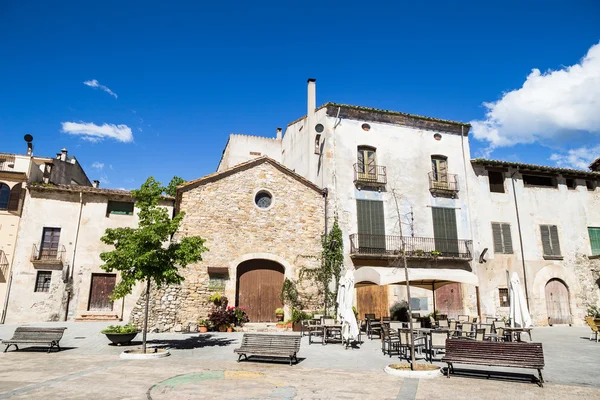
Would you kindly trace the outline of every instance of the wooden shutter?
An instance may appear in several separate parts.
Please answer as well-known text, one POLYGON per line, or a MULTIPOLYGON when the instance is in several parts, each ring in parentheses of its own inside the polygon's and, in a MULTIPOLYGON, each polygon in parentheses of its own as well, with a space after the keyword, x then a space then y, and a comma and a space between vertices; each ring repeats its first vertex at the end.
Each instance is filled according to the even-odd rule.
POLYGON ((364 173, 365 171, 365 167, 364 169, 365 164, 364 159, 364 154, 362 149, 360 148, 359 147, 357 154, 357 160, 358 168, 358 172, 364 173))
POLYGON ((458 254, 458 244, 457 237, 458 239, 456 219, 456 212, 454 208, 450 208, 432 207, 432 211, 434 230, 434 234, 436 250, 443 253, 458 254))
POLYGON ((513 252, 512 238, 511 233, 510 224, 506 223, 502 223, 504 224, 501 224, 502 236, 504 248, 504 253, 508 254, 512 254, 513 252))
POLYGON ((502 231, 501 224, 499 223, 492 223, 492 231, 493 235, 494 251, 496 253, 504 253, 504 248, 502 238, 502 231))
POLYGON ((550 230, 548 225, 540 225, 541 235, 542 244, 543 248, 543 254, 546 255, 552 255, 552 248, 550 238, 550 230))
POLYGON ((590 227, 588 229, 590 240, 592 252, 592 255, 600 255, 600 228, 596 228, 590 227))
POLYGON ((364 248, 370 248, 385 249, 385 223, 383 201, 357 200, 357 216, 359 239, 359 247, 364 248))
POLYGON ((552 225, 548 228, 550 228, 550 235, 552 248, 553 252, 552 255, 556 256, 560 256, 561 254, 559 242, 557 226, 556 225, 552 225))
POLYGON ((20 183, 12 187, 10 194, 10 195, 8 203, 8 210, 11 211, 18 211, 22 188, 22 183, 20 183))

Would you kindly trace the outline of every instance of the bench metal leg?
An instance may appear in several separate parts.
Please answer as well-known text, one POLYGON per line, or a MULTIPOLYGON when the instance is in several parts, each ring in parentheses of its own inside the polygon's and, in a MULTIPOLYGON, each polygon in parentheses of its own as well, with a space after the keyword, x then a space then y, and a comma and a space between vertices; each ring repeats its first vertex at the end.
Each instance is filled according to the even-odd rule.
POLYGON ((5 349, 4 352, 5 354, 10 346, 14 346, 15 347, 15 351, 18 351, 19 349, 17 345, 18 344, 8 344, 5 349))
POLYGON ((452 364, 448 363, 446 374, 447 374, 447 378, 450 378, 450 365, 452 364))
POLYGON ((544 380, 542 374, 541 369, 538 369, 539 379, 539 386, 542 387, 543 387, 544 380))
POLYGON ((247 355, 243 353, 239 354, 239 356, 237 361, 238 363, 241 361, 242 355, 246 361, 248 360, 247 355))

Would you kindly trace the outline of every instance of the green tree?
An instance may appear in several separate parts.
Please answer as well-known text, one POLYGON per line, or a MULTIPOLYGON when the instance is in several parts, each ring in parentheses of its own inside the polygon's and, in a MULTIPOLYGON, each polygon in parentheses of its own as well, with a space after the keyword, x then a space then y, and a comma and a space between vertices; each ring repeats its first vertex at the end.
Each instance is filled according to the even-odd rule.
POLYGON ((187 181, 182 178, 177 176, 174 176, 171 180, 167 187, 165 188, 164 192, 168 195, 174 197, 176 196, 176 192, 177 186, 184 184, 187 181))
POLYGON ((121 298, 131 293, 134 285, 139 281, 146 281, 146 294, 145 313, 142 351, 146 353, 146 336, 148 325, 148 307, 151 281, 159 288, 165 285, 181 283, 185 278, 179 274, 179 268, 183 268, 188 265, 202 260, 202 253, 208 250, 204 245, 204 239, 197 237, 186 237, 178 241, 171 241, 173 235, 177 230, 185 214, 180 213, 171 219, 167 208, 158 205, 165 188, 151 176, 140 188, 131 192, 138 209, 139 224, 137 228, 124 227, 120 228, 108 228, 101 240, 106 244, 114 246, 114 250, 101 253, 100 257, 105 264, 100 267, 107 272, 118 271, 121 279, 114 289, 112 296, 113 300, 121 298))

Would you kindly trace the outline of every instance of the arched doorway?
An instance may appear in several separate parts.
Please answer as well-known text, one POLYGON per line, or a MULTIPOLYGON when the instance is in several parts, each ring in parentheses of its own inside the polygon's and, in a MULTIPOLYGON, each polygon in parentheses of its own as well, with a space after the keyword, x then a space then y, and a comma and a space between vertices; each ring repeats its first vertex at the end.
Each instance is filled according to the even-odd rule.
POLYGON ((245 308, 251 322, 276 322, 275 309, 283 306, 280 297, 284 279, 284 269, 282 265, 274 261, 262 259, 253 259, 240 263, 237 268, 236 295, 236 305, 245 308))
POLYGON ((558 279, 550 279, 545 286, 545 294, 548 318, 548 322, 550 325, 559 324, 570 324, 569 293, 568 289, 564 283, 564 282, 558 279))

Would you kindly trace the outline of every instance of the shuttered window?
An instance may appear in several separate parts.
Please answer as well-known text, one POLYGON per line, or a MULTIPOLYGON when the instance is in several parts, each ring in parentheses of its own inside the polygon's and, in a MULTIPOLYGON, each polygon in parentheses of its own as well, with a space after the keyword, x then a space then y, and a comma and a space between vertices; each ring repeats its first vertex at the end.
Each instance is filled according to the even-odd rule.
POLYGON ((107 208, 107 215, 112 214, 133 215, 134 209, 134 203, 130 202, 125 202, 109 201, 107 208))
POLYGON ((9 186, 3 183, 0 183, 0 209, 7 209, 8 207, 9 199, 11 191, 10 190, 9 186))
POLYGON ((508 307, 510 306, 509 295, 509 290, 506 288, 499 288, 499 293, 500 307, 508 307))
POLYGON ((490 192, 501 193, 505 193, 504 182, 504 173, 499 171, 488 171, 488 176, 489 182, 490 192))
POLYGON ((592 251, 592 255, 600 255, 600 227, 589 227, 588 230, 591 246, 592 251))
POLYGON ((433 227, 434 228, 435 250, 440 252, 444 255, 451 256, 459 254, 458 243, 457 225, 456 222, 456 210, 453 208, 432 207, 433 227))
POLYGON ((381 249, 385 250, 385 223, 383 201, 361 200, 357 200, 357 217, 359 240, 359 248, 364 248, 381 249))
POLYGON ((542 243, 544 256, 561 256, 558 234, 558 230, 556 225, 540 225, 542 243))
POLYGON ((513 254, 513 249, 511 233, 510 224, 506 223, 500 223, 492 222, 492 228, 494 247, 494 253, 513 254))

